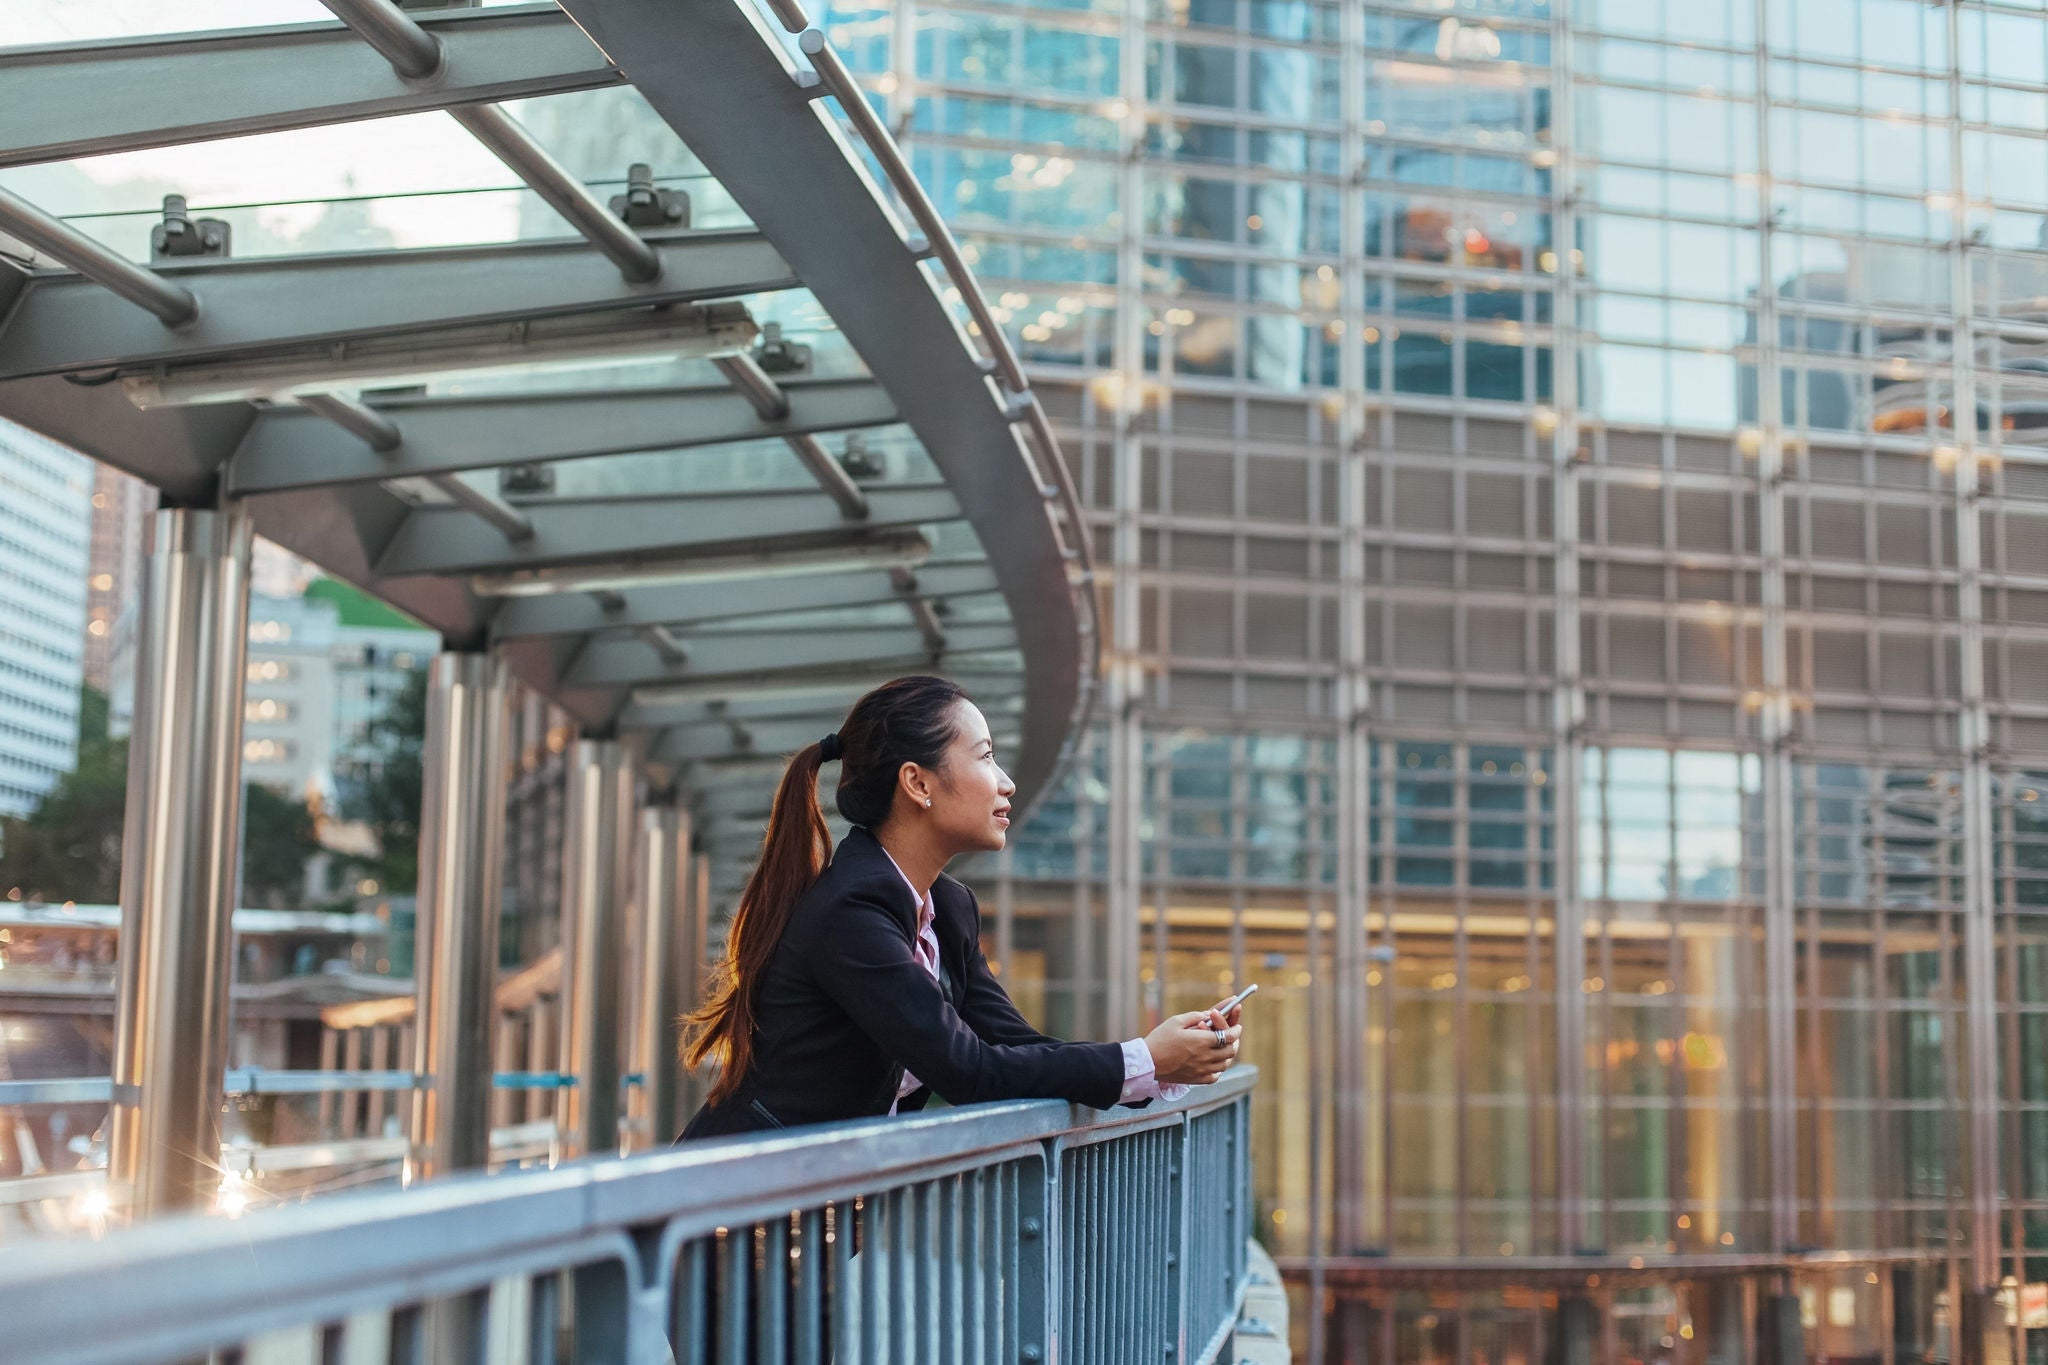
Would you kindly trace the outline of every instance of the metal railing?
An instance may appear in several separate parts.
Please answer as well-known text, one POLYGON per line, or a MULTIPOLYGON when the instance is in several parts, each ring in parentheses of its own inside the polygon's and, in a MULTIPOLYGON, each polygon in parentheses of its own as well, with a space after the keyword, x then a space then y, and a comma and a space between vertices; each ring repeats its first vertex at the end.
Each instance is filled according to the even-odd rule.
POLYGON ((217 1351, 235 1359, 601 1361, 732 1365, 755 1361, 1102 1365, 1122 1361, 1210 1363, 1228 1339, 1245 1285, 1251 1209, 1248 1151, 1253 1068, 1241 1068, 1178 1104, 1101 1114, 1052 1101, 1024 1101, 798 1130, 494 1177, 456 1177, 404 1191, 341 1196, 230 1220, 180 1216, 87 1242, 46 1243, 0 1253, 0 1312, 10 1353, 42 1362, 179 1361, 217 1351))

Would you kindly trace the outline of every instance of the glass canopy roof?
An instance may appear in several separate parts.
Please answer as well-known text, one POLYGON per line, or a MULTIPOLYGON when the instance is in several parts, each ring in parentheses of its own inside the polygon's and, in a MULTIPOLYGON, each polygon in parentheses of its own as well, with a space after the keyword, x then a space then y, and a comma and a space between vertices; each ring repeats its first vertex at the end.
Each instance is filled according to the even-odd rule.
POLYGON ((985 357, 953 308, 979 291, 945 232, 914 236, 922 196, 887 136, 835 101, 843 71, 790 1, 591 0, 428 9, 379 0, 195 0, 173 7, 122 0, 47 0, 10 25, 0 55, 0 414, 151 481, 176 501, 241 500, 263 534, 415 614, 461 647, 491 646, 588 729, 632 738, 654 785, 677 787, 728 882, 752 859, 779 755, 830 729, 859 690, 907 670, 951 673, 982 701, 1026 801, 1046 784, 1088 702, 1096 662, 1087 541, 1049 427, 998 333, 985 357))

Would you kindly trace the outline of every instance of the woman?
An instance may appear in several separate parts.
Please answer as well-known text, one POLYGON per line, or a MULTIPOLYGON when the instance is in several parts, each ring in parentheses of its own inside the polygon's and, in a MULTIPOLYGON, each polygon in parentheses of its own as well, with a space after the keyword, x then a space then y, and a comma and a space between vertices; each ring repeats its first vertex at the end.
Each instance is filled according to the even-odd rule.
POLYGON ((741 899, 709 1001, 689 1018, 684 1058, 692 1069, 711 1059, 721 1064, 712 1093, 681 1136, 690 1139, 917 1110, 933 1092, 954 1105, 1011 1098, 1060 1098, 1100 1108, 1178 1097, 1188 1084, 1214 1082, 1238 1055, 1240 1027, 1212 1010, 1182 1014, 1123 1044, 1062 1042, 1033 1030, 997 983, 980 948, 980 917, 973 894, 942 871, 955 855, 1004 848, 1014 785, 996 761, 986 720, 959 686, 937 677, 907 677, 874 689, 855 703, 840 730, 795 755, 778 789, 760 858, 741 899), (821 870, 829 839, 815 791, 820 767, 835 758, 841 765, 836 807, 854 828, 821 870))

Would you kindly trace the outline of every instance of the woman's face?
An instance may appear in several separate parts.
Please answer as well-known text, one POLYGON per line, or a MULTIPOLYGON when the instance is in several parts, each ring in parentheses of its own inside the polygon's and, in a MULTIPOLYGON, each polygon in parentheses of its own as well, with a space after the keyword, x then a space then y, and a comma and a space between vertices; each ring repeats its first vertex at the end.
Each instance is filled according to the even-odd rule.
POLYGON ((999 851, 1005 846, 1015 785, 996 760, 987 722, 977 707, 964 700, 956 703, 953 717, 955 733, 938 770, 917 769, 933 801, 931 809, 916 812, 934 823, 934 831, 945 845, 960 852, 999 851))

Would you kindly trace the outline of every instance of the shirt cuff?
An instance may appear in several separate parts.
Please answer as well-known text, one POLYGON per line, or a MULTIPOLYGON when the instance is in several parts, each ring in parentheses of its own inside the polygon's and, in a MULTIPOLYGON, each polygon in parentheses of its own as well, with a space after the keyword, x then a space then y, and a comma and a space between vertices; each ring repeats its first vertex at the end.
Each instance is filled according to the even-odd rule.
POLYGON ((1188 1094, 1190 1087, 1184 1084, 1160 1084, 1157 1079, 1155 1063, 1143 1039, 1131 1039, 1122 1043, 1125 1067, 1125 1079, 1119 1104, 1137 1104, 1156 1100, 1175 1102, 1188 1094))

